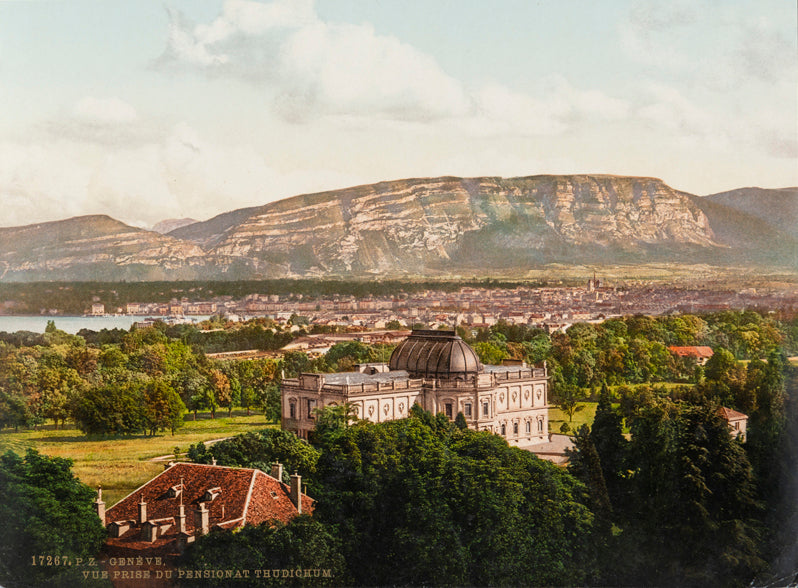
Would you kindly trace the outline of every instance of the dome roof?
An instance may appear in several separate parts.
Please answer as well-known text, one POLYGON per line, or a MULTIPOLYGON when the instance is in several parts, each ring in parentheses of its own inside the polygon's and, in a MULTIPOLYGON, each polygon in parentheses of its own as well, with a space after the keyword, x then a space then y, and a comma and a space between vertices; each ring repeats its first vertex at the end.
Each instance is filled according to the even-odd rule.
POLYGON ((422 377, 455 378, 453 377, 474 375, 482 370, 482 365, 473 349, 452 331, 422 330, 414 330, 409 337, 400 343, 392 353, 389 363, 390 370, 405 370, 413 376, 422 377))

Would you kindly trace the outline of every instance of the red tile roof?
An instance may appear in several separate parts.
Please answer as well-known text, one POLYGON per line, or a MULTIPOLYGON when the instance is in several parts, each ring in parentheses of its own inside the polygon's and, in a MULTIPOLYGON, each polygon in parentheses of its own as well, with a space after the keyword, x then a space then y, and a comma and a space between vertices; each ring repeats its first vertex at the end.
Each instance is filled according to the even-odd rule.
POLYGON ((681 357, 710 358, 714 355, 712 348, 707 346, 669 346, 668 349, 672 352, 681 357))
MULTIPOLYGON (((189 463, 177 463, 160 474, 108 509, 106 513, 106 525, 118 521, 132 521, 131 527, 118 538, 109 537, 106 544, 107 551, 114 553, 131 550, 164 553, 178 553, 177 541, 180 533, 178 516, 180 504, 184 505, 186 533, 191 536, 200 534, 195 522, 195 514, 202 502, 208 510, 209 528, 229 529, 245 525, 276 522, 286 523, 299 514, 291 499, 289 486, 256 469, 239 468, 189 463), (142 534, 142 525, 138 524, 139 503, 143 500, 146 504, 147 521, 171 524, 154 542, 147 541, 142 534), (183 492, 171 497, 170 488, 180 488, 182 482, 183 492), (206 496, 207 490, 221 490, 206 496), (215 493, 213 500, 207 499, 215 493)), ((302 493, 302 513, 312 514, 313 500, 302 493)))
POLYGON ((748 419, 748 415, 739 412, 729 408, 721 407, 718 411, 722 417, 726 420, 730 422, 736 420, 744 420, 748 419))

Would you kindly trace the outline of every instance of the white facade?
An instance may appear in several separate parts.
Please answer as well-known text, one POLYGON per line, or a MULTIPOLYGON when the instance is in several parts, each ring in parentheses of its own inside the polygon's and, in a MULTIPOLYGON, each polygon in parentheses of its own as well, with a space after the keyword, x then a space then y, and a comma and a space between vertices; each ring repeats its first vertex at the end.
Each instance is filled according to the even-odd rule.
POLYGON ((390 370, 388 364, 370 364, 360 367, 358 372, 331 374, 317 374, 303 373, 297 378, 283 380, 281 388, 282 400, 282 426, 304 438, 315 426, 314 409, 351 402, 359 417, 376 423, 408 417, 409 409, 416 403, 433 414, 442 413, 452 420, 462 412, 469 427, 476 430, 493 432, 503 437, 512 445, 530 445, 548 441, 548 424, 547 371, 545 366, 529 367, 525 365, 501 366, 481 366, 481 371, 470 378, 457 379, 433 377, 413 377, 406 370, 390 370))

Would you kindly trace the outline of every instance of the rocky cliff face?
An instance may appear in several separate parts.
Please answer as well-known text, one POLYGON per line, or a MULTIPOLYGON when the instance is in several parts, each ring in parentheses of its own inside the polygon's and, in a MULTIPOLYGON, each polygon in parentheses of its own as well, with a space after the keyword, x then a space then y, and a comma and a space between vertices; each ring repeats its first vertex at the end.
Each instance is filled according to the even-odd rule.
POLYGON ((409 179, 294 197, 259 207, 236 210, 171 231, 167 236, 130 227, 106 217, 84 217, 59 222, 0 230, 0 279, 236 279, 290 276, 371 276, 483 274, 499 269, 522 270, 554 262, 611 264, 656 261, 723 264, 744 261, 790 265, 796 258, 796 240, 746 212, 672 189, 659 179, 597 175, 409 179))
MULTIPOLYGON (((602 251, 636 251, 641 246, 714 246, 714 232, 698 206, 657 179, 604 176, 541 176, 524 178, 438 178, 395 181, 291 198, 248 211, 248 216, 222 228, 219 217, 208 222, 208 232, 203 232, 203 222, 191 226, 191 238, 217 256, 252 259, 259 268, 279 266, 285 273, 322 274, 419 272, 458 266, 472 267, 484 260, 500 257, 502 265, 525 264, 535 261, 534 251, 540 252, 543 260, 566 258, 580 251, 592 258, 602 251)), ((171 236, 189 236, 186 232, 174 231, 171 236)))

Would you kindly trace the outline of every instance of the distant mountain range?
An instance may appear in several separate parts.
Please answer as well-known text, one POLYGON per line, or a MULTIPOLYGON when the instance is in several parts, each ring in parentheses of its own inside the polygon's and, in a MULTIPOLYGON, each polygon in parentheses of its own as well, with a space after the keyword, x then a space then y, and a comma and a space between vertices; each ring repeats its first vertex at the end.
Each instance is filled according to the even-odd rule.
POLYGON ((702 197, 675 190, 657 178, 598 175, 466 178, 448 177, 399 180, 293 197, 261 206, 230 211, 203 222, 184 219, 157 227, 168 234, 134 228, 106 216, 87 216, 21 227, 0 228, 0 281, 62 280, 248 279, 282 277, 371 277, 479 275, 537 268, 550 264, 630 264, 651 262, 702 263, 723 266, 746 265, 798 269, 798 188, 777 189, 747 188, 702 197))
POLYGON ((194 219, 190 218, 184 218, 182 219, 168 219, 159 222, 152 227, 152 231, 162 234, 166 234, 176 229, 198 222, 194 219))

